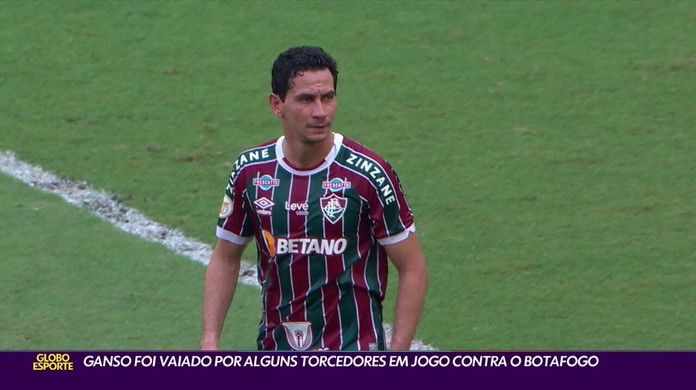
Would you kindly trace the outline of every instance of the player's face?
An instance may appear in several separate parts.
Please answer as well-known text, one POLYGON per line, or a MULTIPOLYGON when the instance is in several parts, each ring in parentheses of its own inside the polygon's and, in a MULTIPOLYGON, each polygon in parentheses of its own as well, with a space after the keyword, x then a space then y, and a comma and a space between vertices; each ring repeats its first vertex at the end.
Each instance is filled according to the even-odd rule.
POLYGON ((336 92, 333 85, 333 76, 328 69, 314 71, 307 71, 298 75, 292 79, 291 87, 288 91, 284 103, 276 94, 271 94, 269 101, 274 114, 280 118, 283 126, 284 134, 289 142, 312 143, 320 143, 328 139, 331 132, 331 127, 336 109, 336 92))

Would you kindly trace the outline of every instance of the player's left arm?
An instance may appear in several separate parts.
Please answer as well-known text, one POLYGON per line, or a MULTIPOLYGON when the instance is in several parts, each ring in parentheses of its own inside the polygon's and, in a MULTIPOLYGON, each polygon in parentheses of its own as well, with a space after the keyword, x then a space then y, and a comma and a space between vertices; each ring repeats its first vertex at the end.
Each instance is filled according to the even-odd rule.
POLYGON ((424 304, 428 281, 428 276, 425 258, 418 239, 415 233, 410 233, 406 239, 389 245, 384 246, 388 256, 398 271, 398 280, 392 338, 389 350, 408 350, 415 335, 417 327, 424 304))

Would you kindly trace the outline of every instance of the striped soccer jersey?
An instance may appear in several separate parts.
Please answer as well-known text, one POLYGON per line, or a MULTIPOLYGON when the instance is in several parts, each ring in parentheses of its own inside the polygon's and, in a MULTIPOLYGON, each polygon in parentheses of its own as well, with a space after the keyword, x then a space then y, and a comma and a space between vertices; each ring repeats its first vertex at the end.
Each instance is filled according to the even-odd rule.
POLYGON ((296 170, 284 158, 282 149, 283 137, 244 151, 234 163, 218 220, 217 237, 242 245, 255 238, 258 256, 258 279, 262 289, 263 314, 259 326, 257 345, 260 350, 297 350, 320 349, 343 350, 385 350, 382 307, 386 289, 388 264, 383 246, 403 240, 415 229, 412 212, 404 196, 398 178, 388 163, 365 146, 334 132, 334 146, 322 165, 310 170, 296 170))

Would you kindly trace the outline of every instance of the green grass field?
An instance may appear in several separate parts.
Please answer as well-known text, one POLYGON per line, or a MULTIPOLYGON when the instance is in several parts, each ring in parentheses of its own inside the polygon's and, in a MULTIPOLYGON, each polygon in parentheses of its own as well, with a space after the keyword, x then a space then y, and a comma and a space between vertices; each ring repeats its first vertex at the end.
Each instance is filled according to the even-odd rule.
MULTIPOLYGON (((418 338, 442 350, 583 349, 696 349, 696 39, 696 2, 354 2, 227 2, 3 1, 0 20, 0 150, 14 151, 21 159, 113 193, 150 217, 212 245, 218 208, 232 161, 241 150, 281 134, 279 124, 266 106, 271 62, 280 51, 297 44, 321 45, 339 61, 339 110, 335 130, 363 142, 387 158, 395 167, 416 214, 416 222, 429 265, 431 284, 418 338)), ((114 228, 88 213, 0 174, 0 294, 0 349, 194 349, 198 343, 203 267, 114 228)), ((241 288, 231 310, 222 348, 253 349, 260 305, 256 288, 241 288)), ((395 283, 393 278, 387 304, 390 312, 395 283)))

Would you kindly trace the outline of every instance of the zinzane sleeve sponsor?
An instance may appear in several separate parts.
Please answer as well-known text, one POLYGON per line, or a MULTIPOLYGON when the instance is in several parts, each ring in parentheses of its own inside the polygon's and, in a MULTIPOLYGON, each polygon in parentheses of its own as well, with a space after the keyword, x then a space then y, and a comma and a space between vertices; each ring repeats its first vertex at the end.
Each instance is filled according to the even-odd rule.
POLYGON ((390 165, 384 161, 379 161, 380 169, 381 173, 373 175, 376 185, 375 189, 377 201, 371 203, 370 215, 374 228, 374 233, 381 245, 389 245, 403 240, 407 238, 409 233, 415 231, 412 211, 405 197, 398 177, 390 165))

